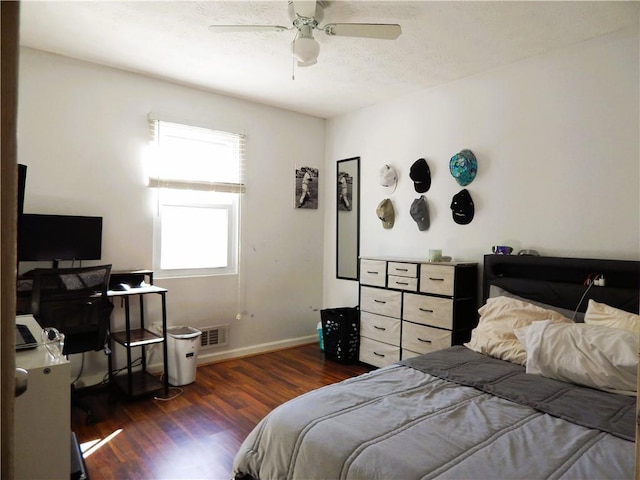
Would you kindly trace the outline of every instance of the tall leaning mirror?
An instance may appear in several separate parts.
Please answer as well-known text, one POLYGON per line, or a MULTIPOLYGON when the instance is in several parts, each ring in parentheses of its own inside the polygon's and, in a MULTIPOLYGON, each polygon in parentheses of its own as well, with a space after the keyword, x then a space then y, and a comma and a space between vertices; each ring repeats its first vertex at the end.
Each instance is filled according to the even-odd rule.
POLYGON ((360 156, 337 161, 337 204, 336 215, 337 219, 336 266, 336 276, 340 279, 359 280, 359 235, 360 193, 359 170, 360 156))

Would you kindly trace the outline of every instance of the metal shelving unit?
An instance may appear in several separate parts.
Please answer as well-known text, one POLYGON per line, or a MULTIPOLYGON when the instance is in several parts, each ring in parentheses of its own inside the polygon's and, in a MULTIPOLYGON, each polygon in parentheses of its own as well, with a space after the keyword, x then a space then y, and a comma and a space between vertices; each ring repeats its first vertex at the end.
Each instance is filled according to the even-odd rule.
POLYGON ((153 272, 146 270, 112 272, 110 284, 112 288, 121 283, 132 283, 131 289, 125 290, 108 290, 108 296, 113 299, 120 298, 124 301, 125 315, 125 330, 112 332, 110 336, 110 343, 112 350, 116 344, 121 346, 126 350, 127 362, 125 373, 117 375, 113 368, 112 361, 112 355, 109 355, 109 383, 121 389, 128 397, 136 397, 156 392, 163 389, 168 396, 169 388, 167 367, 168 361, 167 341, 166 297, 167 289, 153 285, 153 272), (162 313, 161 332, 157 333, 146 328, 144 299, 151 295, 158 295, 161 300, 162 313), (162 380, 147 371, 147 347, 162 343, 164 374, 162 380), (140 370, 133 371, 132 349, 140 348, 141 354, 141 366, 140 370), (131 307, 130 301, 133 297, 138 297, 139 301, 138 314, 138 322, 132 322, 131 307))

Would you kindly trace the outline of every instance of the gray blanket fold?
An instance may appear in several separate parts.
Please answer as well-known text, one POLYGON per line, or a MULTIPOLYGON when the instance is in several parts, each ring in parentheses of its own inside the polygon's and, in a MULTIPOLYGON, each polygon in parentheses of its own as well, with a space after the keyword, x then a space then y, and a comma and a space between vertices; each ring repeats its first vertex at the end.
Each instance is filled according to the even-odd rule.
POLYGON ((473 351, 463 346, 456 346, 449 349, 439 351, 406 360, 399 363, 446 380, 476 388, 480 390, 583 426, 610 433, 624 439, 635 441, 635 409, 636 398, 608 393, 590 388, 574 385, 537 375, 529 375, 525 373, 525 367, 486 356, 473 351))

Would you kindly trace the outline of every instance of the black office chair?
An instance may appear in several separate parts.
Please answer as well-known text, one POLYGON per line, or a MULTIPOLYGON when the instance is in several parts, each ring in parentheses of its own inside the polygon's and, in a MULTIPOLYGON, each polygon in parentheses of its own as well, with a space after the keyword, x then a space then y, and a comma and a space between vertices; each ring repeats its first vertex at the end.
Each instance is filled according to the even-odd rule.
MULTIPOLYGON (((43 328, 54 327, 65 336, 62 354, 66 356, 72 354, 104 350, 106 354, 110 354, 108 345, 109 337, 110 317, 113 306, 107 295, 111 269, 111 265, 102 265, 89 267, 52 269, 35 269, 33 273, 33 282, 31 306, 33 315, 43 328)), ((71 386, 72 403, 85 411, 87 424, 95 423, 96 419, 90 406, 76 397, 73 382, 71 386)))

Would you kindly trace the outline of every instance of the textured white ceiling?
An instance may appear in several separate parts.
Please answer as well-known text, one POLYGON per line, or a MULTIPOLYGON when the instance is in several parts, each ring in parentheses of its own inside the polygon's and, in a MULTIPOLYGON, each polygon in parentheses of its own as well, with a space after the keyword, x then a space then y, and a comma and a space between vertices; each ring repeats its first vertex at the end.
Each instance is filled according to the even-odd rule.
POLYGON ((25 1, 21 7, 21 45, 170 80, 208 90, 321 117, 327 118, 419 90, 448 82, 638 24, 640 2, 540 1, 443 2, 429 1, 327 1, 324 23, 399 23, 404 33, 395 41, 326 36, 321 31, 314 34, 321 46, 318 63, 310 67, 295 69, 295 81, 290 51, 294 31, 213 34, 207 27, 211 24, 259 24, 290 25, 286 1, 86 1, 25 1))

